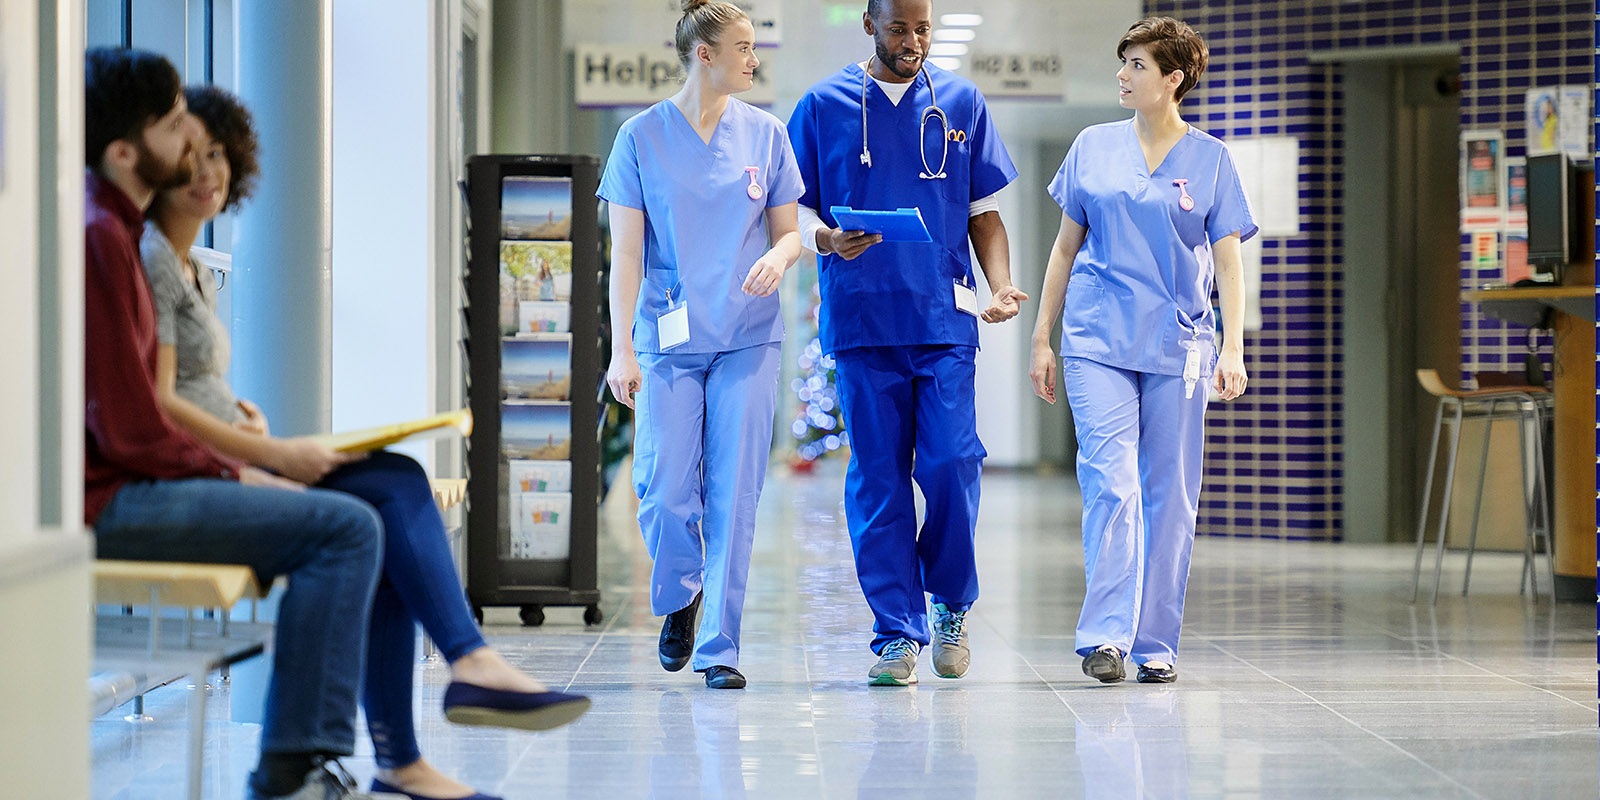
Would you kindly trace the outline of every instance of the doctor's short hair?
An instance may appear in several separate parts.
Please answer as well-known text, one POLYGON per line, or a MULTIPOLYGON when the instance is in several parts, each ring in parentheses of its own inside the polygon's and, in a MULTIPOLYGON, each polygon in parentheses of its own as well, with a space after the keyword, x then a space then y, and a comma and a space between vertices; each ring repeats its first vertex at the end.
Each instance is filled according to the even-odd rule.
POLYGON ((748 20, 748 15, 740 8, 732 3, 713 0, 682 0, 683 15, 676 25, 675 36, 676 52, 681 65, 687 70, 690 62, 690 55, 696 44, 702 42, 714 47, 718 44, 722 34, 729 24, 738 20, 748 20))
POLYGON ((251 115, 238 98, 225 90, 213 85, 196 85, 185 88, 185 97, 189 111, 203 124, 211 138, 222 145, 229 166, 230 184, 223 211, 234 208, 253 193, 259 173, 258 151, 259 146, 251 115))
POLYGON ((1209 52, 1204 40, 1187 24, 1170 17, 1149 17, 1134 23, 1118 43, 1116 54, 1120 60, 1127 48, 1138 45, 1146 48, 1154 59, 1163 76, 1175 70, 1183 70, 1184 78, 1174 92, 1174 101, 1180 101, 1197 84, 1208 63, 1209 52))

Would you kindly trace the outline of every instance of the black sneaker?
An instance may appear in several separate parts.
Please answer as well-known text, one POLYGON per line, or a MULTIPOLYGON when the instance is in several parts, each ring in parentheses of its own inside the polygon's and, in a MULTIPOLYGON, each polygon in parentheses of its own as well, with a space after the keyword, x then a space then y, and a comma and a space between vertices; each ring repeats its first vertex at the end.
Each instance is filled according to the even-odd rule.
POLYGON ((685 607, 669 614, 665 618, 659 640, 658 651, 660 662, 663 668, 670 672, 680 671, 689 663, 692 652, 698 613, 703 596, 698 592, 691 602, 685 607))
POLYGON ((720 665, 715 665, 704 671, 705 681, 708 688, 717 689, 742 689, 746 687, 746 679, 736 668, 720 665))
POLYGON ((1083 659, 1082 669, 1085 674, 1103 683, 1113 683, 1122 682, 1126 675, 1121 651, 1110 645, 1102 645, 1083 659))

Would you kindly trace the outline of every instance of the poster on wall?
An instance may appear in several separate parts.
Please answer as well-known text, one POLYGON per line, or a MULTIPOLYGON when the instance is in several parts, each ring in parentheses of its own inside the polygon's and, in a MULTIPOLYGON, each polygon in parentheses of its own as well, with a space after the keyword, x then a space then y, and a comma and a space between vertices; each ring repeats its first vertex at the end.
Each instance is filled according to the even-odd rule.
POLYGON ((1461 231, 1500 230, 1504 225, 1506 196, 1503 168, 1504 138, 1500 130, 1470 130, 1462 133, 1460 151, 1461 231))
POLYGON ((1507 202, 1506 213, 1506 227, 1507 231, 1519 229, 1525 231, 1527 224, 1527 196, 1526 159, 1522 157, 1507 157, 1505 161, 1507 202))
POLYGON ((1527 198, 1526 159, 1521 157, 1509 157, 1505 159, 1507 204, 1503 242, 1504 283, 1509 286, 1520 280, 1532 277, 1527 258, 1527 198))
POLYGON ((1474 284, 1485 283, 1482 279, 1485 273, 1498 270, 1500 265, 1499 256, 1499 233, 1495 231, 1477 231, 1472 234, 1471 246, 1472 266, 1475 277, 1474 284))
POLYGON ((1526 95, 1526 151, 1528 155, 1539 155, 1557 152, 1558 148, 1560 121, 1559 115, 1558 87, 1548 86, 1530 89, 1526 95))
POLYGON ((1590 144, 1590 127, 1593 123, 1591 89, 1584 85, 1567 85, 1559 87, 1559 125, 1558 148, 1573 161, 1589 161, 1593 155, 1590 144))
POLYGON ((1591 88, 1585 85, 1538 86, 1527 91, 1525 99, 1526 151, 1528 155, 1540 155, 1561 152, 1577 162, 1591 159, 1590 134, 1592 100, 1590 94, 1591 88))

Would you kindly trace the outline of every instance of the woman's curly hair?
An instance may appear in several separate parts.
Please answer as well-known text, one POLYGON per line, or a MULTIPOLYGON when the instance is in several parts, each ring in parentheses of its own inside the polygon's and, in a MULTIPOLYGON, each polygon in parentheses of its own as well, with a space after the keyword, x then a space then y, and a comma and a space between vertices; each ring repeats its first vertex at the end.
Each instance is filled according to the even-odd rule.
POLYGON ((229 164, 231 176, 228 196, 222 210, 229 211, 252 194, 259 174, 258 142, 250 113, 234 95, 214 86, 204 85, 185 88, 185 96, 189 111, 204 125, 212 138, 223 146, 229 164))

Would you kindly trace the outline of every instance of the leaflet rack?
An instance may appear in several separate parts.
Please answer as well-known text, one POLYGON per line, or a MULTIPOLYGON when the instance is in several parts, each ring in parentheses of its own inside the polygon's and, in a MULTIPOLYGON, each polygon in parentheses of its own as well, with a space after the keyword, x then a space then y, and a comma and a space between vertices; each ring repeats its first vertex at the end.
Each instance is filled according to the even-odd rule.
POLYGON ((597 569, 597 524, 600 483, 599 433, 602 378, 599 338, 601 255, 597 213, 598 158, 580 155, 485 155, 468 158, 467 179, 469 214, 465 320, 469 402, 476 423, 468 441, 467 594, 480 624, 485 606, 518 606, 524 625, 542 625, 545 606, 583 606, 586 624, 601 622, 597 569))

